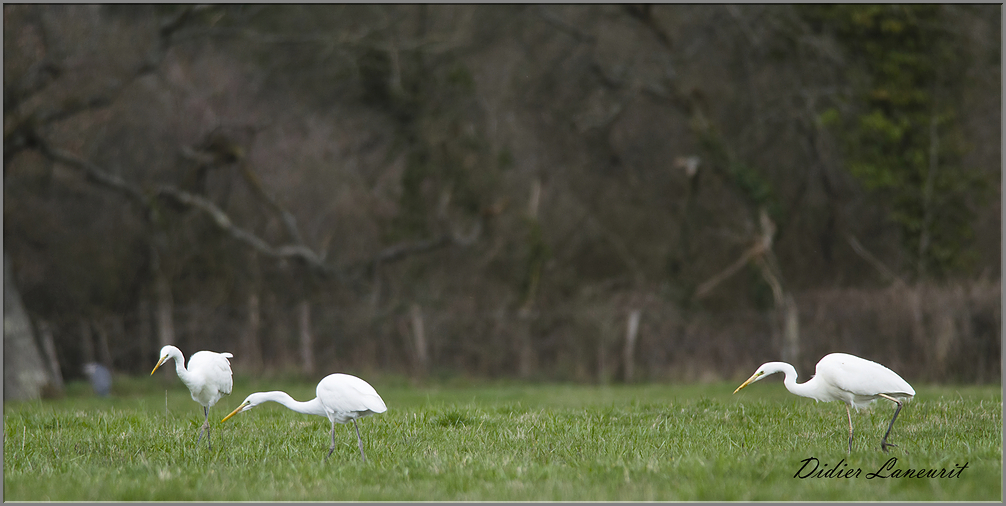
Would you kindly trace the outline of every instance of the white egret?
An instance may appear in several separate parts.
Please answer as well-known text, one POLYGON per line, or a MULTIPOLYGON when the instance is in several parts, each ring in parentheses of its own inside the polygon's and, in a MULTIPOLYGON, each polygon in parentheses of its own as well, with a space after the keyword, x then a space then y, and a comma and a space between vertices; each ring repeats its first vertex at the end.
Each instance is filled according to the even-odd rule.
POLYGON ((249 410, 262 403, 270 401, 276 402, 292 410, 300 413, 327 416, 332 425, 331 434, 331 445, 325 460, 329 458, 335 448, 335 423, 345 424, 352 419, 355 428, 362 460, 366 461, 360 434, 356 419, 369 415, 382 413, 387 410, 386 404, 373 387, 363 379, 347 374, 335 373, 327 376, 318 383, 316 390, 316 398, 305 402, 297 401, 285 392, 279 391, 258 392, 250 394, 233 412, 223 418, 222 423, 240 412, 249 410))
POLYGON ((734 391, 734 394, 750 384, 778 372, 785 373, 784 385, 791 393, 821 401, 828 402, 837 400, 845 403, 849 422, 849 453, 852 449, 853 431, 850 406, 858 410, 866 407, 879 398, 884 398, 898 404, 881 444, 882 450, 886 453, 889 447, 898 445, 887 443, 887 438, 902 407, 902 400, 911 400, 916 392, 907 382, 896 373, 881 364, 845 353, 832 353, 824 357, 817 363, 815 376, 801 385, 796 382, 798 376, 794 366, 784 362, 769 362, 760 366, 754 374, 734 391))
POLYGON ((228 358, 234 357, 230 352, 220 353, 208 351, 201 351, 194 353, 190 358, 186 369, 183 354, 176 346, 168 345, 162 348, 160 352, 160 359, 152 370, 151 375, 166 361, 170 358, 175 360, 176 373, 180 379, 190 391, 192 399, 202 405, 204 410, 204 422, 197 440, 197 445, 205 430, 209 449, 212 449, 209 431, 208 410, 224 395, 230 394, 232 390, 232 374, 228 358))

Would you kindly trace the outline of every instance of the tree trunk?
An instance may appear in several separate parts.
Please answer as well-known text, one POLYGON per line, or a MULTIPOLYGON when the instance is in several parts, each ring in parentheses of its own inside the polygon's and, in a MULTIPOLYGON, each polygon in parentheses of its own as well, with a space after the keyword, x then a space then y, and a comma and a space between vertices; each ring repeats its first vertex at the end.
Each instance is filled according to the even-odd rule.
POLYGON ((604 385, 608 384, 607 343, 603 335, 603 333, 598 341, 597 360, 597 379, 599 384, 604 385))
POLYGON ((109 344, 108 320, 94 320, 93 327, 97 336, 96 351, 96 355, 97 361, 112 371, 112 359, 109 344))
POLYGON ((783 332, 783 348, 782 350, 783 360, 792 364, 798 364, 800 359, 799 334, 799 316, 797 306, 794 299, 791 294, 786 293, 782 306, 783 332))
POLYGON ((156 315, 157 333, 160 346, 161 347, 175 343, 175 333, 173 323, 173 301, 169 282, 166 276, 158 268, 155 272, 156 315))
POLYGON ((63 391, 64 385, 57 354, 52 333, 51 325, 46 320, 40 320, 37 325, 42 346, 45 355, 49 366, 49 370, 52 380, 52 385, 55 390, 60 393, 63 391))
MULTIPOLYGON (((914 286, 908 288, 908 296, 912 314, 912 320, 911 325, 912 333, 913 349, 918 352, 914 358, 921 361, 929 359, 928 354, 930 343, 927 333, 924 319, 923 302, 926 288, 925 284, 917 281, 914 286)), ((892 348, 889 353, 896 353, 896 350, 892 348)))
POLYGON ((248 253, 248 277, 246 307, 246 322, 241 337, 241 349, 238 359, 240 364, 250 372, 259 372, 263 370, 263 351, 260 339, 262 328, 262 302, 260 293, 262 289, 261 272, 257 253, 248 253))
POLYGON ((247 317, 246 326, 242 338, 243 343, 242 348, 241 359, 245 366, 250 371, 261 371, 263 366, 262 359, 262 351, 259 341, 259 337, 261 329, 261 307, 259 294, 255 289, 248 293, 247 304, 247 317))
POLYGON ((82 361, 84 364, 96 361, 95 347, 93 342, 92 329, 90 321, 86 319, 81 319, 79 323, 80 339, 82 361))
MULTIPOLYGON (((524 300, 517 314, 517 330, 514 334, 518 341, 519 359, 518 373, 521 378, 528 378, 537 365, 534 345, 531 332, 532 309, 540 277, 543 259, 537 258, 531 261, 528 266, 526 291, 524 295, 524 300)), ((530 227, 538 227, 538 215, 541 197, 541 181, 536 178, 531 184, 527 216, 530 227)), ((532 242, 527 245, 533 249, 536 245, 532 242)), ((536 240, 532 234, 530 241, 536 240)))
POLYGON ((311 317, 310 304, 308 300, 304 299, 298 303, 298 319, 300 350, 300 355, 303 372, 309 376, 314 374, 315 370, 315 366, 313 348, 313 336, 311 330, 311 317))
POLYGON ((138 322, 137 337, 139 341, 139 351, 143 361, 152 358, 153 352, 151 349, 151 331, 150 308, 149 300, 144 297, 139 301, 137 309, 138 315, 138 322))
POLYGON ((428 370, 428 348, 424 328, 424 322, 420 306, 415 303, 411 305, 410 312, 413 336, 417 360, 417 373, 424 378, 428 370))
POLYGON ((627 329, 625 345, 623 352, 624 382, 632 382, 634 373, 634 365, 635 347, 637 339, 639 322, 642 310, 636 309, 630 312, 627 325, 627 329))
POLYGON ((531 315, 529 311, 523 309, 518 312, 515 324, 515 330, 513 334, 518 343, 518 374, 520 378, 526 379, 531 376, 537 365, 535 350, 531 335, 531 315))
POLYGON ((9 258, 4 250, 4 344, 3 353, 4 401, 35 399, 40 398, 43 388, 51 381, 34 337, 33 329, 13 279, 9 258))

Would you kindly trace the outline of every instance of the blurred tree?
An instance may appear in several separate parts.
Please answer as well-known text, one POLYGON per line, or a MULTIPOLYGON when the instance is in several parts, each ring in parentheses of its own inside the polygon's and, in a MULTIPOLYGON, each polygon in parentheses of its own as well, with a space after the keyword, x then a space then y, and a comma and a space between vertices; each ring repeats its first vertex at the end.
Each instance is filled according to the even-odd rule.
MULTIPOLYGON (((139 367, 162 341, 233 352, 238 366, 254 371, 310 367, 310 362, 399 371, 421 362, 432 378, 442 370, 587 380, 613 377, 613 356, 639 379, 725 374, 759 349, 750 343, 798 328, 769 308, 800 316, 801 350, 815 354, 826 317, 804 316, 810 292, 876 285, 875 268, 912 266, 968 280, 982 267, 999 276, 999 196, 984 205, 954 187, 953 167, 975 167, 994 183, 1000 165, 999 6, 939 7, 940 15, 912 7, 810 7, 779 5, 336 5, 84 6, 7 5, 5 11, 4 235, 28 311, 51 321, 57 354, 65 360, 82 349, 80 325, 104 329, 115 367, 139 367), (930 32, 968 58, 967 79, 942 79, 964 67, 944 56, 920 64, 915 39, 930 32), (974 267, 938 268, 961 223, 978 232, 971 248, 981 253, 974 267), (738 272, 702 298, 690 296, 732 264, 738 272), (623 315, 643 311, 631 347, 623 343, 623 315), (770 255, 744 255, 766 235, 761 209, 772 227, 770 255), (540 200, 532 219, 523 204, 538 185, 540 200), (900 35, 869 27, 892 19, 904 28, 900 35), (867 186, 894 173, 909 185, 867 186), (896 131, 906 121, 902 142, 872 138, 896 131), (897 90, 906 97, 871 98, 873 89, 897 90), (923 160, 886 165, 883 158, 910 156, 923 160), (895 210, 912 218, 904 223, 887 219, 895 210), (931 173, 930 200, 920 197, 931 173), (900 233, 927 222, 915 237, 900 233), (915 81, 938 78, 934 89, 915 81), (908 74, 891 69, 908 60, 908 74)), ((899 334, 901 313, 893 310, 882 335, 903 343, 916 331, 899 334)), ((919 303, 903 321, 923 322, 928 306, 919 303)), ((875 320, 866 305, 841 321, 875 320)))
POLYGON ((958 112, 966 88, 962 82, 974 61, 963 47, 963 34, 946 21, 951 14, 943 5, 889 5, 885 6, 817 6, 800 8, 806 17, 821 30, 832 33, 847 52, 852 88, 852 102, 842 109, 834 108, 822 112, 822 121, 836 127, 845 144, 847 169, 870 191, 878 194, 887 205, 889 219, 898 225, 903 246, 917 278, 940 277, 973 265, 976 258, 973 227, 976 209, 990 198, 991 182, 984 172, 962 165, 962 157, 968 149, 958 112))
POLYGON ((5 250, 4 258, 4 400, 15 400, 38 399, 42 394, 44 389, 51 381, 35 339, 33 327, 21 300, 20 294, 15 283, 8 256, 5 250))

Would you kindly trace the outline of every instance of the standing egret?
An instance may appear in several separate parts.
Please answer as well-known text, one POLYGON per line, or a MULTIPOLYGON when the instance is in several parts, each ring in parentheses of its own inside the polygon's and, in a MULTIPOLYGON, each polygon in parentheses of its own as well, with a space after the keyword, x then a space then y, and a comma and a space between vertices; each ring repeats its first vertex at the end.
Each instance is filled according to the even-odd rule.
POLYGON ((181 381, 187 386, 190 391, 192 399, 202 405, 204 410, 204 422, 197 440, 197 445, 205 430, 209 449, 212 449, 210 438, 208 416, 208 409, 212 406, 224 395, 230 394, 232 390, 232 374, 228 358, 234 357, 230 352, 220 353, 208 351, 200 351, 193 354, 189 360, 187 369, 184 365, 184 358, 182 353, 176 346, 168 345, 162 348, 160 352, 160 359, 152 370, 151 375, 166 361, 170 358, 175 360, 176 372, 181 381))
POLYGON ((262 403, 270 401, 277 402, 290 409, 300 413, 327 416, 332 425, 331 434, 331 444, 326 461, 335 449, 335 423, 345 424, 352 419, 355 428, 362 460, 366 461, 360 434, 356 419, 373 414, 384 413, 387 409, 386 404, 373 387, 363 379, 347 374, 335 373, 327 376, 320 381, 316 389, 316 398, 305 402, 297 401, 285 392, 279 391, 258 392, 250 394, 235 410, 222 419, 222 423, 240 412, 249 410, 262 403))
POLYGON ((734 391, 735 394, 743 388, 772 374, 781 372, 785 374, 784 385, 791 393, 825 402, 838 400, 845 403, 849 422, 849 453, 852 449, 853 431, 850 406, 854 406, 857 410, 869 406, 872 402, 881 397, 896 403, 897 407, 881 443, 881 447, 886 454, 889 447, 898 445, 887 443, 887 438, 902 407, 902 400, 910 400, 915 394, 914 389, 896 373, 878 363, 848 354, 840 353, 832 353, 824 357, 817 363, 815 375, 805 383, 797 384, 797 372, 793 366, 784 362, 769 362, 760 366, 754 374, 734 391))

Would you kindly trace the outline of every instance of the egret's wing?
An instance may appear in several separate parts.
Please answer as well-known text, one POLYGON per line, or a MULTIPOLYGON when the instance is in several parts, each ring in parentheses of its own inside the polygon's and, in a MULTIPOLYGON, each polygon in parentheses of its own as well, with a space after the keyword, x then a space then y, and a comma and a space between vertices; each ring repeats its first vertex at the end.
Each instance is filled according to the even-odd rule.
POLYGON ((370 411, 377 413, 385 412, 387 408, 383 400, 373 387, 365 381, 354 376, 343 374, 332 374, 323 379, 317 387, 317 396, 327 408, 339 413, 370 411))
POLYGON ((223 394, 230 394, 233 386, 232 372, 227 358, 232 355, 228 353, 223 354, 206 351, 201 351, 192 355, 189 361, 189 371, 202 374, 208 385, 216 389, 223 394))
POLYGON ((827 356, 818 363, 816 375, 828 378, 830 382, 842 390, 864 397, 875 397, 879 394, 914 396, 916 392, 907 382, 896 373, 881 364, 852 355, 836 353, 827 356))

